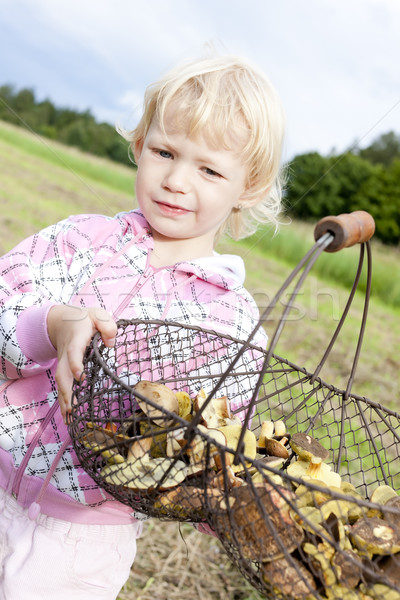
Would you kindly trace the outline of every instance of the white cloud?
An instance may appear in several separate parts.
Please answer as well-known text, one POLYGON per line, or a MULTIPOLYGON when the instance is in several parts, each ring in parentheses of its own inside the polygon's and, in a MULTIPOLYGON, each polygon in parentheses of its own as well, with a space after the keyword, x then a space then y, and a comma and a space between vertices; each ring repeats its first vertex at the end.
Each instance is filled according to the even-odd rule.
POLYGON ((287 112, 289 129, 287 147, 288 155, 314 149, 328 153, 333 146, 342 151, 357 138, 369 139, 388 129, 399 129, 400 71, 398 67, 400 18, 400 3, 396 0, 249 0, 168 0, 68 0, 0 0, 2 19, 0 26, 0 43, 7 44, 8 59, 2 66, 3 76, 20 86, 36 85, 41 95, 47 95, 57 103, 83 109, 90 107, 96 116, 112 122, 130 117, 135 108, 141 106, 144 88, 178 60, 201 53, 205 43, 212 40, 223 50, 244 55, 264 69, 280 92, 287 112))

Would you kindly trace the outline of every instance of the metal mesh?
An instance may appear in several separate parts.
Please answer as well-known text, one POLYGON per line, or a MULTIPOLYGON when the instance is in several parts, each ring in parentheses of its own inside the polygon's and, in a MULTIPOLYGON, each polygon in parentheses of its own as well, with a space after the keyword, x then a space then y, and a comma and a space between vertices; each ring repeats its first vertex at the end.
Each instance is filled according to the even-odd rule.
MULTIPOLYGON (((358 358, 366 316, 365 310, 355 357, 346 390, 341 390, 317 377, 345 319, 360 276, 363 254, 362 248, 355 284, 336 331, 314 374, 276 355, 273 351, 290 307, 286 307, 267 351, 246 342, 199 328, 165 321, 120 321, 116 345, 107 349, 96 333, 84 357, 84 376, 74 387, 73 409, 69 429, 79 461, 90 476, 115 498, 141 512, 162 519, 209 523, 231 559, 253 586, 269 598, 345 600, 400 600, 400 415, 350 391, 358 358)), ((307 256, 301 283, 315 259, 311 251, 307 256)), ((277 296, 262 316, 259 326, 276 304, 277 296)), ((317 252, 323 251, 332 238, 327 235, 317 252)))
POLYGON ((399 415, 367 399, 352 394, 344 401, 345 393, 319 379, 312 381, 312 374, 274 354, 262 374, 266 352, 250 344, 195 328, 157 321, 120 321, 116 347, 109 349, 96 336, 85 357, 85 377, 75 388, 72 420, 69 427, 80 462, 93 479, 117 499, 137 510, 158 518, 197 522, 206 520, 216 532, 230 558, 253 585, 269 597, 305 598, 309 596, 335 598, 383 598, 389 592, 400 593, 398 580, 400 541, 399 468, 400 424, 399 415), (313 479, 287 473, 299 457, 287 442, 288 459, 270 457, 259 445, 262 422, 285 422, 287 438, 295 439, 298 431, 317 440, 330 455, 320 463, 340 477, 332 482, 318 474, 319 464, 313 465, 313 479), (181 404, 168 409, 138 393, 136 383, 145 381, 156 382, 180 394, 181 404), (234 399, 232 414, 220 418, 219 430, 225 431, 225 438, 216 436, 217 424, 210 410, 197 405, 220 383, 214 398, 226 396, 234 399), (236 443, 241 429, 237 415, 243 420, 255 383, 263 375, 250 423, 251 441, 245 438, 241 452, 237 451, 225 427, 234 429, 236 443), (390 501, 384 506, 371 500, 376 489, 384 484, 393 491, 379 497, 390 501), (241 350, 243 356, 226 376, 227 366, 241 350))

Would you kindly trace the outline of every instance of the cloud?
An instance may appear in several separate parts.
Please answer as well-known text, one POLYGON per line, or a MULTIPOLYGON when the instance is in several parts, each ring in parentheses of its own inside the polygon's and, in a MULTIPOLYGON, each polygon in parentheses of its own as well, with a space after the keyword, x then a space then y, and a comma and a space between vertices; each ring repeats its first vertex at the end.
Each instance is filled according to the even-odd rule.
POLYGON ((40 96, 48 96, 56 103, 79 109, 90 108, 97 117, 112 122, 130 117, 136 107, 140 106, 145 88, 179 60, 201 54, 206 43, 212 40, 221 51, 241 54, 259 65, 271 79, 281 95, 288 117, 287 156, 313 149, 327 153, 334 147, 341 151, 358 138, 367 142, 380 133, 397 127, 399 122, 400 72, 398 68, 400 17, 400 3, 396 0, 302 0, 246 0, 204 0, 200 2, 185 0, 79 0, 0 0, 2 15, 0 26, 1 53, 10 57, 2 66, 3 77, 19 86, 34 86, 40 96))

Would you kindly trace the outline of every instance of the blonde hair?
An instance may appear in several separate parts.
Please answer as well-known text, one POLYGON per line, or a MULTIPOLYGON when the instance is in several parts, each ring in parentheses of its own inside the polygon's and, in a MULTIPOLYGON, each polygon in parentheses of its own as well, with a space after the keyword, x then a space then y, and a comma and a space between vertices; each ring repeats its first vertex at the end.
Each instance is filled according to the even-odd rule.
POLYGON ((244 165, 248 167, 248 191, 240 208, 233 209, 222 230, 236 240, 252 234, 260 223, 273 223, 276 227, 279 222, 278 217, 281 211, 282 187, 281 157, 285 119, 281 103, 274 88, 266 77, 253 66, 236 57, 230 56, 220 56, 183 63, 174 68, 158 81, 147 88, 144 99, 144 110, 141 120, 133 131, 124 133, 124 137, 129 140, 131 149, 143 142, 154 117, 164 129, 166 110, 173 102, 175 125, 185 129, 189 136, 203 135, 213 146, 219 144, 232 151, 234 139, 246 140, 243 147, 238 149, 244 165))

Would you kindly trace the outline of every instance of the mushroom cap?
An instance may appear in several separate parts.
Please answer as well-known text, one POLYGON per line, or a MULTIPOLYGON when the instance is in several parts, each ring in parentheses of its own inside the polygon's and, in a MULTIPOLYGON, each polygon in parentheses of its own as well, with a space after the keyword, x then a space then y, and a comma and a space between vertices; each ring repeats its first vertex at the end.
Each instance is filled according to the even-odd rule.
POLYGON ((159 425, 162 424, 169 425, 173 420, 165 411, 179 415, 179 402, 174 392, 166 386, 160 383, 141 380, 134 386, 133 390, 156 405, 154 406, 145 400, 137 397, 137 402, 141 410, 153 421, 159 425))
POLYGON ((347 550, 343 550, 336 552, 332 560, 332 564, 337 570, 337 577, 340 583, 345 586, 353 589, 358 585, 363 571, 361 560, 357 553, 349 549, 347 550))
POLYGON ((289 443, 296 454, 303 460, 318 462, 325 460, 329 457, 329 452, 318 441, 307 434, 299 432, 292 435, 289 443))
POLYGON ((289 458, 289 453, 286 447, 280 442, 278 440, 265 438, 264 442, 266 451, 268 455, 285 459, 289 458))
POLYGON ((301 544, 304 534, 302 530, 295 522, 290 515, 287 499, 293 500, 294 494, 285 488, 278 486, 274 487, 264 483, 262 484, 244 485, 232 488, 222 499, 212 503, 211 508, 217 534, 230 541, 233 539, 241 554, 248 559, 258 561, 269 561, 293 551, 301 544))
POLYGON ((192 486, 180 485, 160 494, 154 504, 154 508, 158 510, 162 514, 170 517, 175 516, 178 518, 197 520, 205 518, 205 513, 204 490, 198 487, 192 486))
POLYGON ((393 553, 400 552, 400 537, 395 529, 386 521, 377 517, 363 517, 358 520, 349 530, 350 539, 357 548, 370 554, 385 555, 393 553))
POLYGON ((397 494, 393 488, 388 485, 382 485, 377 486, 370 497, 370 501, 374 503, 379 504, 385 505, 390 499, 395 498, 400 498, 397 494))
POLYGON ((261 448, 265 448, 265 440, 268 439, 272 439, 274 434, 274 425, 273 421, 269 420, 264 420, 261 424, 261 428, 258 440, 258 446, 261 448))
POLYGON ((400 530, 400 496, 396 496, 387 500, 382 511, 385 522, 389 524, 399 532, 400 530), (386 506, 397 511, 395 512, 385 510, 386 506))
POLYGON ((278 591, 278 594, 300 599, 310 597, 316 589, 316 584, 312 575, 305 565, 294 557, 283 557, 261 565, 261 574, 262 578, 266 583, 271 585, 274 591, 278 591))

